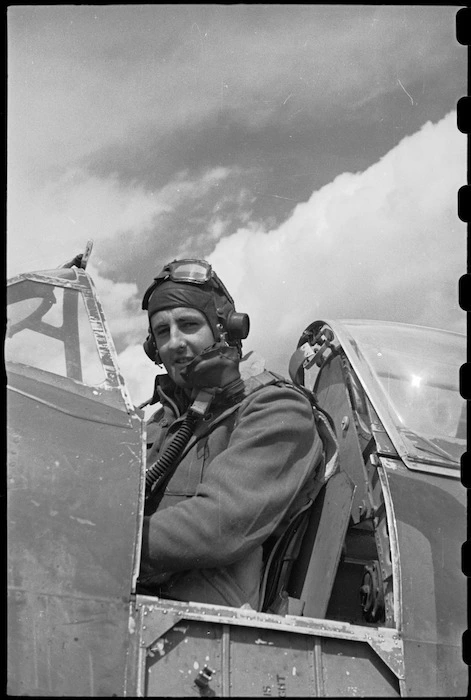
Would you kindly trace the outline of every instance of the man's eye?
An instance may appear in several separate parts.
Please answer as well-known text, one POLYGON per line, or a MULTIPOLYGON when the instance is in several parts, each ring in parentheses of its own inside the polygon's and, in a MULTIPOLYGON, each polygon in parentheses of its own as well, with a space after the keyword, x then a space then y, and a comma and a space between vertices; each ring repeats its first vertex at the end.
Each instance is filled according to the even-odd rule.
POLYGON ((165 336, 168 332, 168 329, 164 327, 159 328, 154 330, 154 335, 157 337, 161 337, 165 336))

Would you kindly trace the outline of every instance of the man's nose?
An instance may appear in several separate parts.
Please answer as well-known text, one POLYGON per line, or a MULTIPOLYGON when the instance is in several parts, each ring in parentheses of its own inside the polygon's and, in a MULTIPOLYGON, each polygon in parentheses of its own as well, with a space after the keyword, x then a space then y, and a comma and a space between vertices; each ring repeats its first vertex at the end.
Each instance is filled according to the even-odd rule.
POLYGON ((176 349, 180 347, 184 346, 185 342, 184 335, 178 327, 179 326, 172 326, 170 330, 170 335, 169 344, 172 349, 176 349))

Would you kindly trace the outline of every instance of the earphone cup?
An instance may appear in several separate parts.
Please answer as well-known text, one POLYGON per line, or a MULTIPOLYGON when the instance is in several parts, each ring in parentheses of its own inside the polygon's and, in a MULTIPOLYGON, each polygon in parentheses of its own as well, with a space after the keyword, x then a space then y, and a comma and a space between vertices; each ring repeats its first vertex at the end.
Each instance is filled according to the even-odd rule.
POLYGON ((143 344, 143 348, 146 354, 151 360, 157 364, 160 364, 160 360, 154 338, 150 332, 143 344))
POLYGON ((226 329, 230 340, 241 340, 247 338, 250 328, 250 323, 249 316, 245 313, 231 312, 226 319, 226 329))

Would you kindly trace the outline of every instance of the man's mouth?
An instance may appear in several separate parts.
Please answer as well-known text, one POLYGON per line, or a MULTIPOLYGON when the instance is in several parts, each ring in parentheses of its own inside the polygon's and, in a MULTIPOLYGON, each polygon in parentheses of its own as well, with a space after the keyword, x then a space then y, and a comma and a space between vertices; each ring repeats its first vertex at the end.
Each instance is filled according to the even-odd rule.
POLYGON ((174 365, 181 366, 185 366, 189 364, 192 360, 194 358, 188 357, 184 357, 186 358, 179 358, 175 360, 174 361, 174 365))

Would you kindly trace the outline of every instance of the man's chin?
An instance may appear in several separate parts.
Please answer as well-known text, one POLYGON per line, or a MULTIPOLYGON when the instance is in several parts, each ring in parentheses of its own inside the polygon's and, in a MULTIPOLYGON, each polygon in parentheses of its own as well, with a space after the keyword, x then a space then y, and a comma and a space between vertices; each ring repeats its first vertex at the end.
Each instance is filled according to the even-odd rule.
POLYGON ((181 367, 177 368, 172 368, 171 372, 169 373, 171 378, 177 386, 184 388, 188 388, 188 384, 185 380, 181 375, 181 372, 185 369, 186 365, 182 365, 181 367))

